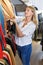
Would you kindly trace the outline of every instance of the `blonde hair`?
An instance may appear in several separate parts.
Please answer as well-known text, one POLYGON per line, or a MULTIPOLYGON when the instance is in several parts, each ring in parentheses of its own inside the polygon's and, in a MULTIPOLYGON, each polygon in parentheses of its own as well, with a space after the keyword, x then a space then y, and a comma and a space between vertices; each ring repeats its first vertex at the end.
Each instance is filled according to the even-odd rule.
POLYGON ((37 26, 37 22, 38 22, 36 18, 36 12, 34 7, 32 6, 28 6, 25 8, 30 8, 32 10, 33 14, 32 20, 37 26))

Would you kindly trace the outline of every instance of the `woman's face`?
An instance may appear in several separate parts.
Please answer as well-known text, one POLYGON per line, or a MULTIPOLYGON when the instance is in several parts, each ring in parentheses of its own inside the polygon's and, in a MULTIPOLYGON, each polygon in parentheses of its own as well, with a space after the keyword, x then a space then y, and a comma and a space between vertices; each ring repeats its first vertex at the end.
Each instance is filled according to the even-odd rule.
POLYGON ((27 7, 25 11, 25 17, 27 17, 32 18, 33 14, 33 12, 31 8, 27 7))

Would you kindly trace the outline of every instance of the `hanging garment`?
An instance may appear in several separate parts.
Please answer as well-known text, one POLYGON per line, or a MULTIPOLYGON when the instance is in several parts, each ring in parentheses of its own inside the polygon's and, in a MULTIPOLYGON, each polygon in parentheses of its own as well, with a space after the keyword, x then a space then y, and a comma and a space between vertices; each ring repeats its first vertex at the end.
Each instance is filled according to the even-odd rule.
POLYGON ((4 59, 0 59, 0 65, 5 65, 5 63, 4 59))
POLYGON ((9 53, 12 61, 12 65, 16 65, 15 60, 15 58, 12 50, 10 46, 10 45, 7 44, 5 50, 7 50, 9 53))
POLYGON ((1 3, 4 16, 4 20, 5 24, 4 22, 5 26, 5 32, 7 27, 6 26, 6 21, 12 18, 16 18, 15 17, 12 6, 9 0, 0 0, 0 4, 1 3))
POLYGON ((4 36, 2 29, 1 23, 0 25, 0 59, 3 59, 3 51, 6 46, 6 42, 4 36))
POLYGON ((13 12, 13 9, 9 0, 1 0, 1 4, 4 9, 8 14, 10 17, 10 18, 14 18, 12 17, 16 18, 15 17, 13 12))
POLYGON ((0 26, 0 58, 3 58, 3 52, 2 52, 4 48, 5 46, 6 48, 6 42, 4 36, 4 32, 3 34, 1 23, 0 26))
POLYGON ((6 41, 7 44, 10 45, 14 54, 15 57, 16 54, 16 46, 15 39, 12 37, 13 38, 5 37, 6 41))
POLYGON ((0 65, 9 65, 7 61, 5 60, 7 59, 0 59, 0 65))
POLYGON ((16 32, 16 24, 15 23, 10 21, 9 19, 6 23, 7 29, 7 30, 13 34, 17 33, 16 32), (11 24, 12 22, 12 26, 11 24))
POLYGON ((7 44, 9 44, 11 47, 15 56, 16 53, 16 45, 15 36, 16 30, 16 26, 13 22, 12 26, 10 23, 12 22, 9 20, 7 22, 7 27, 8 33, 8 37, 5 37, 7 44), (11 36, 9 36, 9 31, 10 33, 11 36))
POLYGON ((10 65, 12 65, 12 63, 9 53, 6 51, 4 51, 5 46, 6 48, 6 43, 4 35, 2 31, 2 28, 0 23, 0 60, 2 58, 3 60, 3 57, 7 59, 9 61, 10 65), (3 49, 3 47, 4 47, 4 48, 3 49))
POLYGON ((3 59, 6 61, 6 65, 10 65, 10 62, 8 61, 9 60, 4 57, 3 59))
POLYGON ((12 65, 12 63, 10 55, 7 51, 4 50, 3 53, 3 58, 5 58, 9 61, 10 65, 12 65))
POLYGON ((0 7, 0 22, 2 26, 3 31, 5 34, 4 23, 4 18, 2 8, 1 4, 0 7))
POLYGON ((0 35, 2 39, 2 43, 4 46, 5 48, 6 46, 6 41, 4 35, 1 24, 0 25, 0 35))
POLYGON ((2 46, 0 41, 0 59, 4 58, 3 57, 2 46))
POLYGON ((10 19, 10 17, 8 13, 7 13, 3 7, 2 6, 4 18, 4 22, 6 23, 6 21, 10 19))
POLYGON ((12 43, 14 44, 14 48, 15 50, 14 51, 16 55, 16 43, 14 35, 12 35, 12 43))

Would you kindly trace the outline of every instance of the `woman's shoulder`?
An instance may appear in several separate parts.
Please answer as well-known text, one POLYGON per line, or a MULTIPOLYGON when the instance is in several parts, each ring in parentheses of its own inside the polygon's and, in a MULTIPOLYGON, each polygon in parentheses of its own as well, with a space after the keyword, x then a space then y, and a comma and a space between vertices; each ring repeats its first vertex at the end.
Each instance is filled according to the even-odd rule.
POLYGON ((36 28, 36 26, 34 22, 32 21, 31 20, 28 24, 28 27, 32 28, 36 28))
POLYGON ((30 21, 30 23, 33 27, 33 25, 36 26, 36 24, 32 21, 30 21))
POLYGON ((36 25, 32 20, 31 22, 31 27, 32 27, 36 29, 36 25))

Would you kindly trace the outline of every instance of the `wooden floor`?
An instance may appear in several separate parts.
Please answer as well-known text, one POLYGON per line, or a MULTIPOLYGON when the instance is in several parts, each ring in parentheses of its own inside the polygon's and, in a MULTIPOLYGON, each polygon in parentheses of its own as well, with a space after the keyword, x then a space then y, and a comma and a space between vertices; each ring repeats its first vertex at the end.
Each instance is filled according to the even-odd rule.
MULTIPOLYGON (((41 48, 40 41, 35 42, 37 41, 33 41, 32 46, 33 47, 32 50, 31 62, 29 63, 32 65, 43 65, 43 51, 42 53, 41 48)), ((16 62, 16 65, 22 65, 22 63, 17 53, 15 58, 16 62)))

